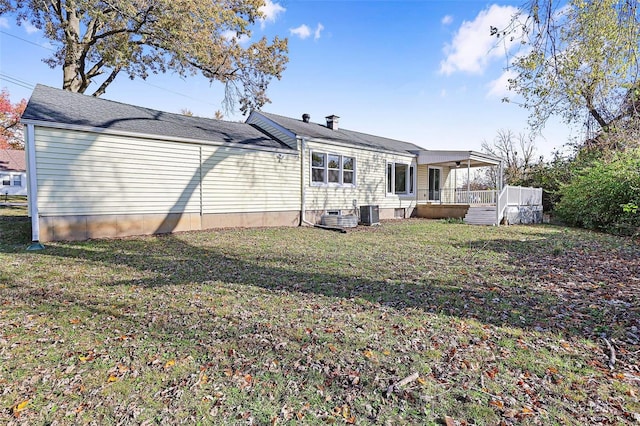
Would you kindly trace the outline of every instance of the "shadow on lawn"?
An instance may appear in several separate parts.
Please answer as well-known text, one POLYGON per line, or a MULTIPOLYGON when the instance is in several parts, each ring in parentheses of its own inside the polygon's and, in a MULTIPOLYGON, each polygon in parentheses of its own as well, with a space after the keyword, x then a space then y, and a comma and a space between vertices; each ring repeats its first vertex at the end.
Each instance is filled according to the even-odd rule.
POLYGON ((311 293, 340 298, 359 298, 396 309, 413 308, 429 313, 476 319, 481 322, 498 326, 510 326, 539 331, 552 331, 568 336, 598 338, 603 335, 634 347, 639 345, 632 332, 634 326, 640 328, 638 295, 640 288, 640 273, 638 251, 602 253, 597 245, 570 243, 560 235, 552 241, 530 233, 534 240, 524 241, 500 240, 472 241, 463 267, 451 279, 431 278, 426 274, 407 276, 399 275, 376 279, 354 276, 347 270, 339 272, 313 271, 313 262, 301 261, 299 268, 275 267, 260 264, 296 265, 296 257, 286 258, 262 251, 255 262, 241 258, 233 252, 193 245, 174 235, 166 235, 142 240, 96 241, 90 243, 93 250, 86 250, 84 244, 64 243, 40 252, 44 255, 88 260, 126 266, 151 273, 151 277, 140 280, 103 282, 108 286, 131 285, 151 287, 217 281, 260 287, 270 290, 311 293), (475 258, 485 253, 505 254, 512 268, 493 270, 490 265, 475 258), (553 244, 564 245, 563 252, 554 252, 553 244))

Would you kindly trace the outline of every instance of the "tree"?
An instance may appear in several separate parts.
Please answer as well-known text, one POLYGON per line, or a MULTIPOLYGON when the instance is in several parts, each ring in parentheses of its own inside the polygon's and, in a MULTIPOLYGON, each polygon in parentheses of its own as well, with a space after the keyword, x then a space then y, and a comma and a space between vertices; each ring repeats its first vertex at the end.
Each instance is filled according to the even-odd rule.
POLYGON ((269 101, 266 95, 267 86, 273 77, 280 78, 287 61, 287 40, 276 37, 269 43, 265 37, 243 48, 240 41, 251 37, 251 25, 264 16, 259 8, 264 5, 264 0, 237 0, 231 1, 187 0, 0 0, 0 15, 13 13, 18 24, 29 22, 37 28, 56 46, 55 53, 44 61, 53 68, 60 66, 63 72, 63 89, 84 94, 94 82, 99 85, 92 95, 99 97, 121 72, 132 78, 145 78, 151 73, 172 71, 183 77, 200 73, 211 81, 219 81, 225 85, 225 107, 233 109, 237 99, 240 103, 240 110, 245 112, 252 108, 258 108, 269 101))
POLYGON ((23 99, 17 103, 11 104, 9 93, 5 87, 0 93, 0 149, 24 149, 23 131, 23 127, 20 122, 20 118, 26 107, 27 101, 23 99))
MULTIPOLYGON (((532 136, 527 136, 522 133, 516 136, 511 130, 499 129, 493 143, 483 141, 481 146, 484 152, 490 154, 503 160, 504 179, 507 184, 517 185, 526 181, 529 172, 534 164, 535 146, 534 140, 532 136)), ((499 177, 495 168, 490 168, 487 172, 487 179, 491 187, 495 188, 499 187, 498 183, 499 177)))
POLYGON ((640 103, 640 83, 638 79, 640 27, 637 1, 625 0, 569 0, 565 2, 556 2, 552 0, 531 0, 526 5, 521 15, 514 17, 509 27, 502 32, 492 27, 492 34, 511 41, 516 38, 521 38, 523 49, 512 61, 510 68, 515 77, 510 80, 511 88, 524 98, 523 106, 530 110, 530 122, 535 129, 540 128, 551 115, 560 115, 566 122, 586 125, 589 141, 613 145, 634 140, 626 136, 639 134, 638 123, 640 103), (613 138, 606 139, 603 135, 609 135, 613 138))

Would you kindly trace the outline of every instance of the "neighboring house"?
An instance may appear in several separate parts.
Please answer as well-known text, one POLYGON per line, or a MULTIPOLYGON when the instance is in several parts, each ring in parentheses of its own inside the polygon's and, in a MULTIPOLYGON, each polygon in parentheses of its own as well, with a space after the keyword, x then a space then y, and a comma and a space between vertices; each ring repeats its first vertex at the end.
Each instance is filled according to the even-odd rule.
MULTIPOLYGON (((452 211, 444 210, 420 214, 420 208, 442 207, 464 195, 455 185, 457 169, 461 166, 498 165, 500 160, 479 153, 428 151, 414 144, 340 129, 337 116, 327 117, 327 126, 313 123, 306 116, 300 120, 254 111, 244 124, 167 113, 37 85, 23 115, 28 162, 27 167, 30 190, 29 205, 34 241, 112 237, 226 227, 279 226, 296 226, 306 223, 317 223, 324 214, 357 215, 361 206, 378 205, 380 219, 409 217, 414 215, 447 217, 452 211)), ((454 212, 460 217, 470 205, 466 204, 454 212)))
POLYGON ((25 151, 17 150, 0 150, 0 196, 9 195, 27 195, 27 179, 26 168, 25 151))

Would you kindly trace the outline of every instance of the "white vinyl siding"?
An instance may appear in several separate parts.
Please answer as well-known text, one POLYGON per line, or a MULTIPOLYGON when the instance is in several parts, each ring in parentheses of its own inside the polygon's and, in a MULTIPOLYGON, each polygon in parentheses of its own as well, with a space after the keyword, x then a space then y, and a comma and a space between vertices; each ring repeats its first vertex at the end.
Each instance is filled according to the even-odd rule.
MULTIPOLYGON (((283 171, 274 172, 272 164, 278 162, 277 153, 225 146, 218 147, 199 144, 157 140, 74 131, 56 130, 38 127, 36 134, 36 145, 39 211, 42 216, 53 215, 141 214, 164 213, 198 213, 204 208, 203 213, 265 211, 264 199, 250 195, 247 185, 260 185, 262 181, 275 186, 279 183, 271 179, 283 171), (220 197, 224 200, 213 200, 207 197, 220 197), (201 157, 205 164, 200 169, 201 157), (201 179, 205 179, 205 185, 201 186, 201 179)), ((286 163, 292 156, 296 165, 298 155, 281 155, 286 163)), ((299 175, 299 165, 293 171, 299 175)), ((291 209, 289 204, 282 209, 291 209)))
POLYGON ((300 209, 300 161, 298 155, 287 155, 234 148, 205 146, 202 151, 203 157, 203 213, 260 212, 292 211, 300 209))
POLYGON ((388 162, 398 162, 415 165, 415 156, 389 153, 352 147, 340 146, 333 146, 316 141, 308 141, 304 158, 306 205, 306 210, 333 210, 350 211, 354 209, 354 199, 357 205, 377 205, 381 208, 407 208, 415 206, 415 197, 386 195, 386 166, 388 162), (326 152, 355 159, 355 175, 356 185, 315 186, 311 180, 311 152, 326 152))

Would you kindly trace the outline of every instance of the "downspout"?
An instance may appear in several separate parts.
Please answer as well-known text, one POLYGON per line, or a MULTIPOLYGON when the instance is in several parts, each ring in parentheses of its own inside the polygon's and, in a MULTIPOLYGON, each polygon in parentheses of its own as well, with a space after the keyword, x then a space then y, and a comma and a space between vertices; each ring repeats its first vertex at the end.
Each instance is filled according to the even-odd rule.
POLYGON ((300 160, 300 172, 301 194, 301 198, 300 227, 304 224, 312 226, 315 226, 315 224, 308 222, 305 217, 306 213, 306 195, 305 172, 305 168, 304 164, 305 152, 307 148, 306 140, 303 136, 300 140, 301 149, 300 160))
POLYGON ((39 242, 40 238, 39 218, 38 209, 38 196, 37 178, 36 161, 35 138, 35 128, 33 124, 27 124, 26 129, 25 140, 27 149, 28 187, 28 203, 29 213, 31 217, 32 233, 32 242, 27 248, 27 250, 31 251, 44 249, 44 246, 39 242))

